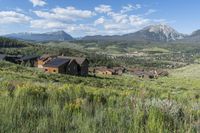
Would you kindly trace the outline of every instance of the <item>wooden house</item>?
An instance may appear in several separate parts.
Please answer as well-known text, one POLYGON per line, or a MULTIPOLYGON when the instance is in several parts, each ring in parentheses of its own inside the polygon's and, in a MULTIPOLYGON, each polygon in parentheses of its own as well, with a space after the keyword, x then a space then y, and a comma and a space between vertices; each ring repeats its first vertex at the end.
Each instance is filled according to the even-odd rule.
POLYGON ((43 65, 47 63, 49 61, 56 57, 56 56, 51 55, 47 54, 46 54, 44 55, 43 55, 39 58, 37 62, 38 68, 43 68, 43 65))
POLYGON ((78 71, 78 75, 85 76, 87 76, 89 71, 89 63, 88 59, 84 58, 76 57, 72 57, 62 56, 58 56, 58 58, 68 59, 71 60, 75 60, 78 65, 77 69, 78 71))
POLYGON ((60 73, 65 74, 66 73, 66 69, 67 63, 69 63, 70 60, 62 59, 58 58, 54 58, 56 59, 53 59, 49 61, 45 64, 44 63, 43 67, 45 71, 45 72, 54 73, 60 73))
POLYGON ((108 75, 122 75, 125 71, 126 70, 122 67, 115 67, 111 68, 103 67, 97 67, 90 69, 90 72, 95 74, 108 75))
POLYGON ((17 59, 18 60, 24 56, 21 55, 6 55, 4 58, 4 60, 12 63, 17 63, 17 59))
POLYGON ((22 55, 12 55, 0 54, 0 60, 4 60, 12 63, 17 63, 19 59, 23 57, 22 55))
POLYGON ((95 68, 94 72, 96 73, 94 74, 107 75, 115 75, 115 71, 114 70, 103 67, 97 67, 99 68, 95 68))
POLYGON ((78 65, 76 61, 74 60, 67 59, 61 58, 55 58, 51 60, 45 64, 44 64, 43 68, 46 72, 51 73, 59 73, 63 74, 78 75, 78 65))
POLYGON ((112 69, 114 70, 114 74, 117 75, 123 75, 121 74, 125 73, 126 69, 123 67, 113 67, 112 69))
POLYGON ((39 57, 40 56, 32 55, 28 55, 30 56, 25 56, 17 60, 17 63, 20 64, 27 65, 31 67, 33 67, 37 66, 37 60, 39 57))
POLYGON ((78 69, 79 65, 76 61, 72 59, 73 60, 69 60, 71 61, 67 64, 66 73, 66 74, 75 75, 80 75, 78 69))

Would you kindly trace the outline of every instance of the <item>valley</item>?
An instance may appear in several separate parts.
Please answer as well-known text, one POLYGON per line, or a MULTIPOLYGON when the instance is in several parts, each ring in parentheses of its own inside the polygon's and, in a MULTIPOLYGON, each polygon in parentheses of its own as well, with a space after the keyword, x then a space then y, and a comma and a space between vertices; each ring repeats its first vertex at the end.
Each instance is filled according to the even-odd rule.
MULTIPOLYGON (((111 71, 115 68, 124 68, 125 72, 118 74, 101 74, 105 72, 94 73, 91 70, 88 76, 83 76, 54 73, 49 73, 35 67, 31 67, 25 64, 16 64, 1 60, 0 65, 0 131, 5 132, 97 132, 139 132, 143 133, 150 132, 154 133, 157 132, 185 132, 198 133, 200 130, 200 70, 199 58, 200 60, 200 44, 192 42, 181 42, 181 40, 175 40, 173 38, 183 36, 168 27, 166 31, 175 32, 172 34, 167 32, 170 36, 159 41, 146 41, 99 40, 60 40, 56 37, 53 41, 48 39, 44 41, 16 39, 1 38, 0 54, 15 55, 20 55, 24 56, 31 55, 41 56, 47 54, 59 56, 78 57, 87 58, 89 62, 89 68, 105 68, 111 71), (152 72, 160 72, 165 76, 154 76, 146 74, 152 72)), ((163 34, 158 38, 153 39, 163 39, 163 34)))

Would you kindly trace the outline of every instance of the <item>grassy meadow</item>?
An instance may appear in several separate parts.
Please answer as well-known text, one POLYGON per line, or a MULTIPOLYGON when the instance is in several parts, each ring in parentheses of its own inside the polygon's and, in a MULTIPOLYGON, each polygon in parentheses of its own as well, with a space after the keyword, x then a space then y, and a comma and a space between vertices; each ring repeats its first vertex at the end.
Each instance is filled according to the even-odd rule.
POLYGON ((37 133, 56 132, 81 132, 79 133, 110 132, 124 133, 131 132, 140 133, 144 132, 155 133, 164 133, 162 132, 170 133, 174 132, 181 133, 189 132, 194 133, 198 133, 200 130, 200 79, 191 75, 186 78, 182 75, 186 74, 190 75, 190 71, 194 70, 196 75, 200 74, 200 70, 198 65, 188 66, 192 69, 190 70, 183 68, 173 70, 168 77, 151 80, 147 79, 140 79, 136 77, 128 75, 107 77, 103 76, 91 77, 80 77, 56 74, 46 74, 35 68, 29 68, 5 62, 0 62, 0 131, 8 133, 12 132, 23 133, 33 132, 37 133))

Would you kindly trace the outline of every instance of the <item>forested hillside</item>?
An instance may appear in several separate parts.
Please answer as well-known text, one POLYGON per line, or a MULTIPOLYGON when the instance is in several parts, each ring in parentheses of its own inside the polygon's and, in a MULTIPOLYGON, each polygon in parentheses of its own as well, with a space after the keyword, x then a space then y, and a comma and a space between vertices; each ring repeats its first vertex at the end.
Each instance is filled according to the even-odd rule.
POLYGON ((28 43, 27 43, 20 41, 12 39, 4 38, 5 37, 0 37, 0 48, 17 48, 29 46, 31 45, 28 43))

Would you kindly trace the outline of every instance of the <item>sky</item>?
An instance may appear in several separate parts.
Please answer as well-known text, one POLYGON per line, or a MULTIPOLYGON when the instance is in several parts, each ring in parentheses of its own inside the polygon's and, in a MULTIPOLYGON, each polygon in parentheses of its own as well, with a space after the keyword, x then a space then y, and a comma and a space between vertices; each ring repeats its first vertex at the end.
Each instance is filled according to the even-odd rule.
POLYGON ((200 0, 0 0, 0 35, 12 33, 27 32, 39 33, 56 31, 63 30, 68 33, 75 37, 80 37, 88 35, 120 35, 137 31, 147 26, 155 24, 167 24, 171 26, 179 32, 186 34, 190 34, 194 31, 200 28, 200 0))

